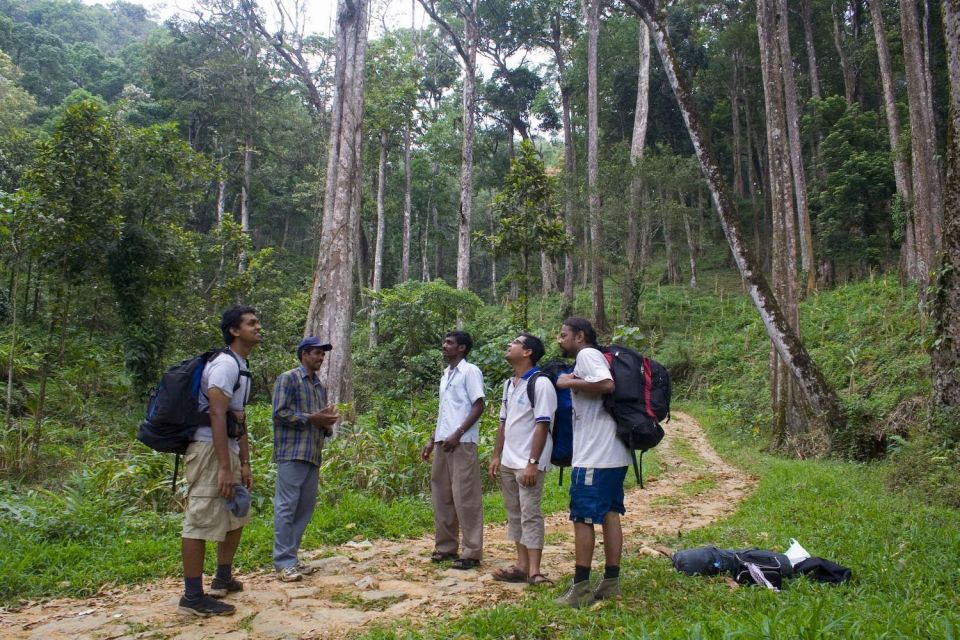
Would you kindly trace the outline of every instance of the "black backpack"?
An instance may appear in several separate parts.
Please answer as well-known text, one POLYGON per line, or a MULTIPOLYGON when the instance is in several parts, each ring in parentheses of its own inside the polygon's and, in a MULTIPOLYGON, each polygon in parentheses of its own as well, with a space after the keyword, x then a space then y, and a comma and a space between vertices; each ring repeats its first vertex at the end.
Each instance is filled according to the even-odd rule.
POLYGON ((604 396, 604 406, 617 423, 617 435, 630 451, 633 457, 635 473, 639 484, 643 489, 642 472, 642 455, 645 451, 657 446, 664 436, 661 421, 669 421, 670 403, 672 389, 669 374, 663 365, 628 348, 618 345, 611 345, 603 350, 615 382, 615 392, 604 396), (639 464, 636 455, 637 450, 640 454, 639 464))
POLYGON ((733 577, 738 583, 746 585, 759 584, 778 591, 782 589, 784 580, 793 578, 793 567, 786 555, 772 551, 757 549, 749 549, 735 553, 736 564, 732 572, 733 577), (755 572, 749 571, 752 565, 755 572))
MULTIPOLYGON (((174 476, 175 483, 179 455, 185 453, 198 426, 210 425, 209 412, 199 410, 200 389, 203 370, 207 363, 221 353, 228 353, 236 360, 240 373, 233 388, 234 392, 240 387, 242 377, 250 377, 249 371, 243 371, 237 356, 228 348, 208 351, 180 362, 166 371, 150 395, 144 420, 140 425, 136 436, 138 440, 155 451, 176 454, 174 476)), ((238 424, 231 412, 227 412, 228 435, 233 438, 243 435, 244 427, 238 424)))
POLYGON ((535 407, 535 388, 536 380, 540 378, 547 378, 554 386, 557 397, 557 408, 554 416, 551 434, 553 448, 552 449, 550 464, 559 468, 559 483, 562 487, 563 468, 571 466, 572 460, 573 437, 572 432, 573 417, 572 412, 572 397, 569 389, 562 389, 556 388, 556 382, 558 377, 563 374, 572 372, 574 366, 562 360, 551 360, 541 366, 539 371, 528 378, 526 390, 531 407, 535 407))

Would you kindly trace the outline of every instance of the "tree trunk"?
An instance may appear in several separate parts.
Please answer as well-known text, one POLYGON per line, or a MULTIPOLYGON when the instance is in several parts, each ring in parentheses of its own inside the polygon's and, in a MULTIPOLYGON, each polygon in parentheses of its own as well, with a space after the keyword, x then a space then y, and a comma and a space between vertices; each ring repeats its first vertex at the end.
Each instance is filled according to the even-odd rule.
POLYGON ((625 0, 626 4, 641 14, 650 28, 669 82, 674 92, 707 183, 723 229, 748 292, 758 311, 771 340, 790 372, 799 383, 806 399, 819 420, 834 430, 843 426, 844 418, 837 395, 827 384, 822 374, 805 349, 797 334, 790 326, 785 315, 773 295, 762 272, 758 270, 748 247, 743 241, 740 227, 718 164, 701 125, 692 95, 682 78, 680 64, 667 36, 665 16, 657 12, 651 0, 625 0))
POLYGON ((780 56, 780 73, 782 79, 789 148, 790 165, 796 208, 796 219, 799 238, 802 274, 806 281, 805 288, 806 294, 814 293, 816 286, 816 275, 811 222, 808 203, 806 179, 802 155, 802 145, 800 137, 800 122, 796 84, 794 75, 792 53, 789 38, 789 32, 787 0, 778 0, 777 38, 780 56))
MULTIPOLYGON (((11 302, 10 338, 6 382, 6 433, 13 433, 13 393, 14 371, 16 353, 18 325, 18 305, 17 301, 22 251, 15 250, 15 258, 12 267, 12 280, 9 298, 11 302)), ((21 423, 18 429, 16 447, 14 454, 14 466, 18 469, 22 469, 23 453, 23 427, 21 423)))
POLYGON ((337 54, 334 83, 333 116, 328 153, 327 182, 320 246, 305 334, 321 336, 336 346, 323 375, 331 402, 349 402, 352 398, 350 331, 353 315, 352 274, 354 258, 353 229, 359 217, 359 189, 361 154, 361 126, 363 109, 364 62, 367 43, 368 0, 339 0, 337 10, 336 50, 337 54))
POLYGON ((681 277, 681 272, 673 241, 673 230, 671 216, 668 212, 669 206, 668 200, 669 196, 665 193, 663 197, 662 229, 664 241, 666 263, 665 267, 664 280, 670 285, 679 284, 681 277))
POLYGON ((628 324, 635 325, 639 322, 637 307, 639 292, 641 287, 640 276, 643 266, 639 261, 639 238, 640 218, 647 214, 641 210, 641 195, 644 185, 637 166, 643 157, 648 120, 649 102, 649 79, 650 45, 649 31, 643 20, 638 20, 639 41, 639 59, 638 82, 630 155, 631 163, 634 172, 630 187, 630 203, 628 209, 628 231, 625 249, 627 265, 627 271, 623 288, 623 300, 624 316, 628 324))
MULTIPOLYGON (((894 85, 895 80, 883 17, 881 0, 870 0, 869 2, 874 33, 876 43, 890 147, 894 158, 893 165, 897 192, 904 207, 909 209, 913 199, 908 165, 903 147, 900 143, 901 131, 894 85)), ((912 216, 908 210, 906 236, 902 251, 904 274, 908 279, 914 281, 918 280, 917 264, 913 239, 913 225, 912 216)))
POLYGON ((421 274, 421 282, 428 282, 431 280, 428 256, 428 250, 429 230, 424 215, 418 215, 420 234, 421 274))
POLYGON ((923 48, 916 0, 900 0, 904 58, 911 129, 913 213, 919 290, 921 301, 925 301, 927 287, 930 282, 930 272, 934 267, 935 257, 940 245, 941 226, 940 217, 943 210, 943 196, 936 160, 937 147, 933 116, 932 98, 929 89, 931 83, 925 72, 923 48))
MULTIPOLYGON (((799 335, 797 270, 794 221, 796 213, 791 192, 795 192, 795 174, 792 170, 792 151, 789 140, 788 107, 784 90, 786 69, 790 62, 783 55, 782 41, 783 31, 782 21, 786 16, 781 11, 784 6, 781 0, 757 0, 757 22, 761 67, 764 87, 772 224, 772 284, 777 300, 784 312, 790 328, 799 335)), ((791 388, 794 382, 780 370, 783 364, 777 354, 772 353, 772 367, 778 369, 778 386, 771 388, 774 414, 784 421, 776 426, 787 429, 777 429, 777 433, 794 435, 806 429, 806 425, 790 424, 790 417, 796 414, 789 405, 789 400, 795 396, 791 388)))
POLYGON ((740 78, 740 69, 739 52, 735 52, 732 68, 733 74, 730 93, 731 122, 732 136, 733 172, 734 194, 740 198, 745 198, 746 194, 743 175, 743 161, 742 140, 740 116, 740 104, 743 99, 740 78))
POLYGON ((479 32, 476 20, 479 0, 471 0, 470 14, 465 20, 465 35, 466 55, 463 59, 464 65, 463 98, 463 139, 461 164, 461 197, 459 223, 457 266, 457 289, 470 289, 470 264, 473 191, 473 152, 476 106, 475 89, 476 62, 479 32))
POLYGON ((852 64, 847 53, 845 44, 846 38, 844 23, 843 9, 838 7, 835 1, 831 8, 831 13, 833 21, 833 26, 834 44, 839 57, 844 85, 845 98, 848 104, 854 104, 856 97, 856 79, 852 64))
POLYGON ((942 259, 932 303, 934 338, 932 354, 934 398, 935 406, 942 411, 950 411, 955 419, 960 408, 960 0, 943 0, 942 6, 949 74, 949 106, 947 164, 947 175, 943 226, 942 259))
POLYGON ((821 93, 816 52, 814 44, 813 33, 811 4, 813 0, 802 0, 802 16, 808 65, 808 74, 811 98, 820 99, 821 93))
MULTIPOLYGON (((250 226, 250 212, 251 206, 250 195, 253 151, 252 146, 252 142, 248 138, 245 144, 243 160, 243 171, 241 191, 241 211, 240 215, 241 231, 245 236, 249 236, 250 226)), ((238 271, 242 273, 246 270, 247 256, 245 250, 240 253, 238 271)))
POLYGON ((573 145, 573 135, 570 99, 571 89, 566 85, 565 64, 558 34, 556 40, 555 56, 558 68, 558 80, 560 84, 562 121, 564 142, 564 217, 565 227, 570 243, 564 255, 564 284, 560 315, 563 319, 573 315, 574 285, 574 253, 573 242, 576 232, 574 224, 574 211, 577 198, 577 185, 575 151, 573 145))
POLYGON ((598 180, 599 119, 598 110, 598 51, 600 0, 581 0, 587 32, 587 71, 588 83, 587 106, 588 117, 587 160, 589 224, 591 240, 590 250, 591 282, 594 326, 601 331, 608 328, 604 302, 602 216, 598 180))
POLYGON ((411 232, 412 212, 412 186, 411 163, 411 124, 407 122, 404 129, 404 199, 402 242, 401 275, 400 282, 406 282, 410 277, 411 232))
MULTIPOLYGON (((690 277, 689 286, 692 288, 698 288, 697 269, 697 263, 698 245, 695 227, 692 226, 689 219, 689 214, 685 209, 683 215, 683 219, 688 248, 690 272, 690 277)), ((702 205, 700 202, 701 196, 698 189, 697 200, 698 198, 698 217, 702 217, 701 209, 702 205)))
POLYGON ((542 283, 542 295, 546 296, 555 291, 557 287, 554 265, 551 258, 545 251, 541 251, 542 283))
MULTIPOLYGON (((378 169, 377 194, 376 199, 377 221, 374 257, 372 289, 374 293, 380 292, 382 285, 382 277, 385 227, 385 183, 388 145, 387 131, 381 131, 380 138, 380 152, 378 169)), ((375 297, 371 304, 369 335, 369 347, 375 347, 378 343, 378 330, 377 315, 379 303, 375 297)))

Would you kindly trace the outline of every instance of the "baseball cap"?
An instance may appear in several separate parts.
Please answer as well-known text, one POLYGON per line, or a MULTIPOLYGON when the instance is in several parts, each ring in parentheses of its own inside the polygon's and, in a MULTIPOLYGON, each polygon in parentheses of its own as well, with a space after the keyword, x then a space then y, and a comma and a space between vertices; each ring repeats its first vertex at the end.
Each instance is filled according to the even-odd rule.
POLYGON ((303 350, 313 348, 318 348, 325 351, 331 351, 333 346, 329 343, 323 343, 317 337, 309 336, 303 339, 299 344, 296 351, 296 354, 299 359, 303 350))

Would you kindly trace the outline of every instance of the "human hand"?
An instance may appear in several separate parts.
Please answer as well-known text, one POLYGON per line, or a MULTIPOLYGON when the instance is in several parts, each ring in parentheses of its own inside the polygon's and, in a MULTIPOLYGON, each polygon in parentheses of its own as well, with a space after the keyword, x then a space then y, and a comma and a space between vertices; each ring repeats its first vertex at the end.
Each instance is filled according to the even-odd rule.
POLYGON ((431 441, 425 445, 421 450, 421 461, 428 461, 433 450, 435 442, 431 441))
POLYGON ((232 470, 221 468, 218 472, 218 490, 221 497, 228 500, 233 498, 234 494, 234 476, 232 470))
POLYGON ((530 487, 536 485, 538 468, 535 464, 528 463, 523 473, 519 479, 519 485, 526 487, 530 487))
POLYGON ((462 435, 458 430, 450 436, 445 439, 442 444, 443 450, 446 452, 451 452, 457 447, 460 442, 462 435))
POLYGON ((499 455, 496 454, 495 453, 490 462, 489 467, 489 475, 491 480, 495 480, 500 466, 500 460, 499 455))
POLYGON ((244 487, 251 491, 253 485, 252 472, 249 463, 245 463, 241 465, 241 481, 244 487))
POLYGON ((577 378, 571 373, 567 373, 565 374, 561 374, 557 379, 556 383, 556 387, 562 389, 566 389, 572 387, 571 382, 577 378))

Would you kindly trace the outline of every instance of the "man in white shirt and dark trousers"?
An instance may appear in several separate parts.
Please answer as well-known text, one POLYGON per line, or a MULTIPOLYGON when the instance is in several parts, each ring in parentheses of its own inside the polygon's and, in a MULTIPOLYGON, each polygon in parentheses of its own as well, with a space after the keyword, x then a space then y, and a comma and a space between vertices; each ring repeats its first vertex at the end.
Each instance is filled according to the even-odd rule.
POLYGON ((614 391, 614 382, 606 359, 597 346, 596 333, 588 320, 573 317, 564 321, 557 342, 566 356, 577 358, 573 372, 559 376, 556 387, 571 389, 573 406, 573 454, 570 493, 570 519, 574 522, 575 544, 575 571, 573 583, 565 594, 555 602, 577 608, 595 600, 620 597, 619 572, 623 540, 620 516, 625 513, 623 484, 631 459, 630 452, 616 434, 616 422, 603 406, 603 396, 614 391), (595 588, 591 588, 590 575, 595 543, 594 524, 602 524, 605 559, 604 577, 595 588))
POLYGON ((440 383, 440 398, 437 425, 432 438, 421 450, 421 460, 428 461, 433 450, 437 450, 432 464, 431 487, 435 526, 435 550, 431 557, 434 562, 453 560, 452 568, 467 570, 477 567, 482 557, 483 533, 482 491, 478 452, 479 430, 478 421, 484 410, 484 392, 483 377, 479 368, 465 360, 472 347, 472 339, 468 333, 454 330, 445 336, 441 349, 448 366, 444 370, 440 383), (462 529, 462 552, 460 541, 462 529))
POLYGON ((537 375, 536 364, 545 353, 542 341, 528 333, 522 333, 508 344, 505 357, 514 370, 515 376, 504 383, 499 426, 495 448, 489 467, 490 478, 495 480, 499 470, 508 523, 507 537, 516 543, 517 563, 509 569, 499 569, 493 573, 493 579, 508 582, 525 582, 536 585, 553 583, 539 571, 544 543, 544 521, 541 504, 545 473, 552 449, 550 430, 557 403, 556 392, 550 380, 537 375))

